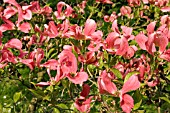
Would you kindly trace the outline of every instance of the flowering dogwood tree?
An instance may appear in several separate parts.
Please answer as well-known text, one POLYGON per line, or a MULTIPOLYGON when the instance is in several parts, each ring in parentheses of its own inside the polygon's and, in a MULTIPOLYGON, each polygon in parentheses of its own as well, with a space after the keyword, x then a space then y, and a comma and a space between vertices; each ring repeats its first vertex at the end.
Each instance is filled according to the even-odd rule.
POLYGON ((26 0, 21 2, 20 0, 2 0, 0 8, 0 101, 0 112, 5 113, 25 112, 36 113, 68 113, 75 113, 80 112, 89 113, 116 113, 123 112, 128 113, 133 112, 138 113, 155 113, 170 112, 170 53, 170 0, 87 0, 81 1, 77 0, 69 1, 57 1, 50 0, 34 1, 26 0))

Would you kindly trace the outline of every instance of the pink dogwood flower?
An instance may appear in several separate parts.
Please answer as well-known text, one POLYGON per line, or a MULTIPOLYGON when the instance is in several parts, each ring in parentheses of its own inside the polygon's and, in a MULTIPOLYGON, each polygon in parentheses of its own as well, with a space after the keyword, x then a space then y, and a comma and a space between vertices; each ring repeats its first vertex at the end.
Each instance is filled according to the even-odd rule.
POLYGON ((18 30, 20 30, 25 33, 29 33, 30 29, 31 31, 31 25, 27 22, 25 22, 23 23, 18 26, 18 30))
POLYGON ((1 17, 2 19, 5 23, 1 25, 0 26, 0 31, 3 32, 7 31, 8 30, 14 30, 15 26, 13 22, 12 24, 12 21, 9 20, 4 17, 1 17))
POLYGON ((124 15, 122 16, 127 15, 128 15, 129 19, 130 17, 131 11, 132 11, 130 7, 128 6, 122 6, 120 10, 121 15, 124 15))
POLYGON ((131 7, 132 5, 132 7, 136 5, 139 6, 140 6, 140 0, 127 0, 127 2, 128 2, 131 7))
POLYGON ((8 19, 17 13, 17 9, 16 8, 11 6, 7 6, 7 7, 4 11, 4 12, 3 16, 7 19, 8 19))
POLYGON ((66 18, 67 17, 71 16, 71 15, 73 11, 72 7, 67 4, 64 2, 59 2, 57 5, 57 11, 54 12, 54 16, 55 15, 57 19, 61 19, 62 20, 66 18), (66 7, 66 8, 63 13, 62 10, 65 5, 66 7))
POLYGON ((164 7, 162 7, 161 10, 163 12, 170 12, 170 7, 166 6, 164 7))
POLYGON ((63 50, 58 56, 59 60, 58 58, 58 61, 61 66, 61 68, 64 73, 65 74, 72 73, 76 73, 77 71, 77 60, 75 56, 71 51, 67 50, 63 50))
POLYGON ((96 2, 99 2, 109 4, 113 4, 113 2, 109 0, 96 0, 96 2))
POLYGON ((84 84, 83 87, 83 89, 81 93, 80 92, 80 97, 76 99, 75 103, 74 104, 75 107, 81 112, 86 112, 86 113, 90 112, 90 104, 92 100, 93 97, 91 95, 88 99, 87 96, 89 95, 90 91, 90 86, 86 84, 84 84))
POLYGON ((136 90, 140 87, 140 83, 137 76, 136 75, 132 75, 124 84, 121 90, 118 91, 116 86, 112 81, 111 83, 111 78, 108 77, 108 74, 105 69, 101 74, 99 78, 98 79, 98 85, 100 93, 103 94, 108 93, 114 96, 118 96, 120 99, 120 104, 123 111, 127 113, 130 113, 131 110, 134 106, 134 101, 132 97, 130 95, 126 94, 128 92, 132 90, 136 90))
POLYGON ((22 8, 20 5, 15 1, 17 0, 4 0, 4 3, 8 3, 11 4, 17 8, 18 12, 18 17, 17 26, 19 26, 20 22, 22 22, 24 19, 29 20, 32 18, 32 14, 31 10, 27 9, 28 7, 23 6, 22 8))
POLYGON ((166 50, 160 55, 160 59, 161 58, 168 61, 169 63, 170 61, 170 49, 166 50))
POLYGON ((40 64, 42 60, 44 57, 44 53, 43 49, 39 48, 37 49, 36 49, 29 54, 27 59, 20 59, 20 62, 26 65, 32 70, 33 70, 35 66, 40 67, 40 64))
POLYGON ((130 55, 132 58, 134 51, 135 53, 135 49, 131 49, 131 47, 129 47, 128 41, 131 40, 135 39, 134 38, 133 34, 132 36, 131 34, 133 29, 125 26, 121 26, 122 31, 122 35, 120 32, 117 25, 117 20, 115 20, 112 24, 112 28, 113 32, 109 33, 105 41, 106 41, 106 50, 111 53, 114 54, 124 56, 126 53, 128 54, 132 54, 130 55), (130 49, 133 51, 131 51, 132 53, 127 53, 127 52, 129 48, 130 49))
POLYGON ((165 52, 166 47, 168 44, 168 31, 166 25, 163 25, 159 27, 157 31, 154 31, 154 30, 156 23, 157 22, 151 22, 147 27, 147 32, 148 37, 143 34, 145 33, 139 33, 135 38, 135 39, 139 45, 141 49, 148 51, 149 53, 153 55, 154 53, 155 51, 156 53, 156 47, 154 46, 158 46, 159 48, 159 53, 163 53, 164 50, 165 52))
MULTIPOLYGON (((75 34, 72 35, 75 39, 80 40, 91 40, 92 39, 92 35, 97 32, 95 32, 95 31, 97 27, 96 22, 92 19, 87 19, 85 23, 84 29, 81 27, 77 25, 75 25, 71 27, 70 26, 70 31, 71 31, 75 34)), ((98 31, 99 34, 97 35, 101 35, 100 34, 98 31)))

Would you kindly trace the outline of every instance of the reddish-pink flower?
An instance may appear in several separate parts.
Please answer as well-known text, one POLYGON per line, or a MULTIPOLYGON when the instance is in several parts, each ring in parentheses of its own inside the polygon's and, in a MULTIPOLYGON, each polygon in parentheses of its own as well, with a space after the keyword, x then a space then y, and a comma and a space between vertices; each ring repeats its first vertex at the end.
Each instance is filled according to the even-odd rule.
POLYGON ((120 10, 120 12, 124 17, 124 15, 128 15, 129 19, 130 17, 131 11, 132 11, 130 7, 128 6, 122 6, 120 10))
POLYGON ((29 33, 30 29, 31 31, 31 25, 27 22, 25 22, 23 23, 18 26, 18 30, 20 30, 25 33, 29 33))
POLYGON ((88 74, 85 72, 78 72, 74 75, 76 76, 73 76, 70 74, 67 75, 67 77, 72 83, 77 84, 83 84, 83 82, 87 81, 88 77, 88 74))
POLYGON ((111 78, 109 78, 107 73, 105 72, 107 71, 103 71, 98 79, 98 84, 99 90, 101 94, 108 93, 113 95, 114 96, 119 96, 120 100, 120 104, 122 108, 123 111, 127 113, 131 113, 130 112, 134 105, 134 103, 133 99, 130 95, 126 94, 128 92, 132 90, 136 90, 140 87, 140 83, 138 79, 138 76, 134 75, 131 76, 124 84, 121 90, 119 91, 117 91, 117 89, 116 85, 112 82, 111 83, 111 78))
POLYGON ((77 60, 74 54, 69 50, 63 50, 58 56, 59 60, 58 58, 58 61, 61 66, 61 69, 63 73, 67 75, 67 74, 72 73, 74 73, 74 75, 77 71, 77 60))
POLYGON ((12 21, 9 20, 4 17, 2 17, 2 19, 5 23, 0 26, 0 31, 3 32, 7 31, 8 30, 14 30, 15 26, 12 22, 12 21))
POLYGON ((76 99, 75 103, 74 104, 75 107, 81 112, 86 112, 86 113, 90 112, 90 107, 91 99, 94 97, 90 96, 88 99, 87 96, 89 95, 90 91, 90 86, 86 84, 84 84, 83 87, 83 89, 81 93, 80 92, 80 97, 76 99))
POLYGON ((161 58, 168 61, 169 63, 170 61, 170 49, 166 50, 160 55, 160 59, 161 58))
POLYGON ((70 6, 64 2, 59 2, 57 5, 57 11, 54 12, 54 13, 58 20, 59 19, 63 19, 62 20, 66 18, 64 17, 68 17, 71 16, 71 15, 73 11, 74 10, 70 7, 72 6, 70 6), (64 12, 63 14, 62 10, 64 6, 66 6, 66 10, 65 8, 64 12))
POLYGON ((4 15, 3 15, 6 19, 10 19, 9 18, 17 13, 17 9, 11 6, 7 6, 7 7, 4 11, 4 15))

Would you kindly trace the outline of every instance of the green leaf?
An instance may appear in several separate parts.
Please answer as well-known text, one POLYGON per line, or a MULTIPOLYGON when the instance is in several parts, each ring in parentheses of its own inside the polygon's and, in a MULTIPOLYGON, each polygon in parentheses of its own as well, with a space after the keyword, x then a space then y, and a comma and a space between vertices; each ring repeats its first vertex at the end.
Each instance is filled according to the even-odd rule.
POLYGON ((53 52, 55 51, 55 48, 51 48, 48 53, 47 56, 48 59, 51 55, 52 53, 53 52))
POLYGON ((21 74, 23 78, 28 78, 28 77, 30 70, 27 66, 26 68, 23 68, 17 69, 20 74, 21 74))
POLYGON ((3 112, 1 113, 11 113, 11 108, 3 108, 3 112))
POLYGON ((145 113, 145 110, 138 110, 138 113, 145 113))
POLYGON ((48 90, 51 92, 53 92, 53 86, 51 85, 47 87, 47 91, 48 90))
POLYGON ((120 71, 118 69, 112 68, 109 70, 114 73, 114 74, 117 78, 122 79, 122 75, 120 71))
POLYGON ((170 105, 170 100, 166 97, 158 97, 161 99, 169 103, 170 105))
POLYGON ((65 104, 61 103, 62 104, 58 104, 57 106, 63 109, 68 109, 68 108, 65 104))
POLYGON ((170 80, 170 76, 169 74, 166 78, 169 80, 170 80))
POLYGON ((102 69, 103 65, 103 59, 104 58, 100 57, 99 62, 99 68, 102 69))
POLYGON ((3 111, 3 107, 1 103, 0 105, 0 113, 4 112, 3 111))
POLYGON ((139 102, 135 103, 134 108, 132 109, 136 110, 140 107, 142 103, 142 98, 139 102))
POLYGON ((48 96, 43 97, 43 101, 44 100, 50 101, 51 100, 50 96, 46 95, 48 96))
POLYGON ((52 113, 60 113, 60 111, 56 108, 54 108, 52 113))
POLYGON ((22 92, 17 92, 13 95, 13 99, 15 103, 20 99, 21 93, 22 92))
POLYGON ((136 110, 141 106, 142 102, 142 96, 139 90, 136 90, 133 96, 134 101, 135 105, 134 103, 134 108, 132 109, 136 110))
POLYGON ((39 90, 35 91, 37 90, 29 89, 29 91, 30 91, 38 98, 43 98, 45 95, 43 91, 39 90))
POLYGON ((37 75, 38 77, 37 82, 40 82, 42 80, 43 76, 45 73, 45 71, 40 71, 42 72, 38 72, 37 75))
POLYGON ((64 88, 68 88, 69 86, 68 82, 69 83, 68 81, 63 79, 61 82, 64 88))
POLYGON ((107 51, 104 51, 104 57, 107 61, 108 60, 108 56, 109 58, 107 51))
POLYGON ((53 57, 57 56, 58 53, 55 53, 51 55, 50 59, 55 58, 53 57))
POLYGON ((131 72, 130 72, 125 76, 124 83, 133 75, 135 74, 139 74, 139 72, 135 71, 131 72))

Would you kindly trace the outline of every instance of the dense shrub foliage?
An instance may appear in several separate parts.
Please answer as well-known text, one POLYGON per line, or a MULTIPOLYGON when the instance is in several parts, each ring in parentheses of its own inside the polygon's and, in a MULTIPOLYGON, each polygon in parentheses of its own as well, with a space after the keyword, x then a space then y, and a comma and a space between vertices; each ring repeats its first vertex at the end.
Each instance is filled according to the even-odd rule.
POLYGON ((0 88, 0 113, 7 113, 75 113, 79 112, 104 113, 117 113, 124 112, 128 113, 132 112, 139 113, 163 113, 170 112, 170 47, 170 15, 170 4, 169 0, 83 0, 62 1, 56 0, 41 0, 37 1, 23 0, 4 0, 0 2, 0 88))

